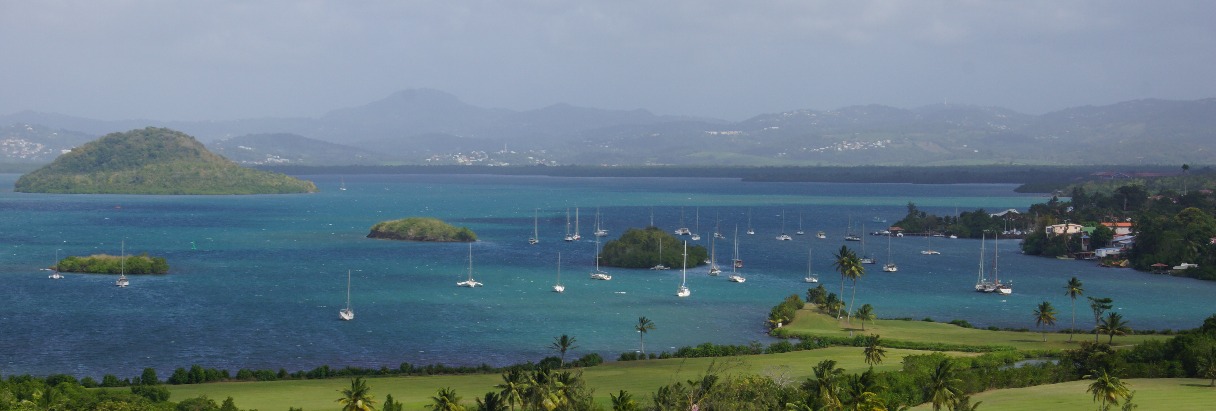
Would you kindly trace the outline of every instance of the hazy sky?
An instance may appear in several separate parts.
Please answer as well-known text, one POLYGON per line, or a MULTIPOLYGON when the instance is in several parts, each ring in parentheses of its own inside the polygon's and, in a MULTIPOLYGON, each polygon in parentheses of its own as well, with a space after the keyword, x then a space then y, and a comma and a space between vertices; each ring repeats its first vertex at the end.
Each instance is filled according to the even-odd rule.
POLYGON ((103 119, 216 120, 271 116, 318 116, 332 109, 362 105, 407 88, 432 88, 452 93, 471 105, 527 110, 560 103, 611 109, 647 109, 659 114, 695 115, 740 120, 757 114, 799 109, 833 109, 851 105, 875 103, 907 108, 946 102, 1005 107, 1034 114, 1080 105, 1101 105, 1139 98, 1194 99, 1216 96, 1216 1, 719 1, 552 0, 548 1, 324 1, 0 0, 0 115, 27 109, 103 119))

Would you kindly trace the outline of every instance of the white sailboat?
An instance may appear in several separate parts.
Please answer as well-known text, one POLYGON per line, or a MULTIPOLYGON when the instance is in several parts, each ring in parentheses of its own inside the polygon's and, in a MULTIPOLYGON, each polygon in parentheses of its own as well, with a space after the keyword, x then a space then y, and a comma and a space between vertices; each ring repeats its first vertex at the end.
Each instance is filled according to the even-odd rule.
POLYGON ((539 243, 538 226, 538 209, 534 209, 534 235, 528 240, 530 244, 534 245, 539 243))
MULTIPOLYGON (((861 248, 861 252, 862 256, 859 258, 860 264, 876 264, 876 261, 873 257, 869 256, 865 249, 865 244, 864 237, 859 237, 860 244, 861 248)), ((862 226, 862 232, 865 233, 864 224, 862 226)))
POLYGON ((658 263, 654 266, 649 269, 654 270, 666 270, 670 268, 666 266, 662 263, 662 238, 660 237, 658 241, 658 263))
POLYGON ((692 232, 690 239, 693 241, 699 241, 701 237, 699 234, 699 207, 696 209, 694 222, 695 231, 692 232))
POLYGON ((590 273, 590 278, 596 280, 611 280, 612 276, 606 272, 602 271, 599 264, 600 256, 600 244, 599 239, 597 236, 595 247, 596 247, 595 260, 595 271, 590 273))
POLYGON ((566 233, 564 239, 564 241, 570 242, 575 240, 571 233, 571 228, 570 213, 567 207, 566 214, 566 233))
POLYGON ((708 274, 711 276, 718 276, 722 271, 719 266, 716 262, 716 237, 711 238, 711 251, 708 262, 709 266, 708 274))
POLYGON ((575 227, 572 237, 571 235, 572 241, 577 241, 581 239, 581 235, 579 233, 579 210, 576 206, 575 213, 574 227, 575 227))
POLYGON ((121 246, 120 267, 120 276, 115 283, 117 287, 124 288, 129 286, 129 279, 125 275, 125 241, 123 241, 121 246))
POLYGON ((726 237, 721 233, 720 228, 720 220, 717 214, 715 214, 715 230, 713 236, 714 238, 719 239, 726 239, 726 237))
POLYGON ((557 262, 557 281, 553 287, 553 291, 559 293, 563 293, 566 287, 561 283, 560 279, 561 275, 561 255, 559 251, 557 262))
POLYGON ((804 233, 802 226, 803 217, 802 219, 802 214, 803 213, 799 212, 799 219, 798 230, 796 231, 796 235, 805 235, 805 231, 804 233))
POLYGON ((785 233, 784 228, 785 230, 785 214, 783 209, 782 214, 782 226, 780 234, 775 237, 778 241, 788 241, 792 240, 792 237, 785 233))
POLYGON ((819 239, 826 239, 826 233, 823 231, 818 231, 816 234, 816 238, 819 239))
POLYGON ((926 235, 927 241, 927 246, 926 250, 922 250, 921 253, 923 255, 940 255, 941 253, 937 251, 932 249, 931 244, 932 232, 930 232, 926 235))
POLYGON ((468 279, 457 283, 458 286, 472 288, 484 285, 483 284, 474 280, 473 277, 472 243, 471 241, 468 248, 468 279))
POLYGON ((748 228, 747 226, 746 234, 750 235, 754 235, 755 233, 754 229, 752 228, 751 221, 751 211, 749 208, 748 215, 748 228))
POLYGON ((59 272, 58 267, 58 261, 59 263, 58 254, 58 248, 56 251, 54 264, 51 268, 52 273, 47 278, 54 279, 62 279, 63 275, 59 272))
POLYGON ((347 189, 345 185, 344 178, 343 176, 341 179, 340 177, 340 185, 339 190, 342 191, 346 191, 347 189))
POLYGON ((691 230, 687 228, 684 224, 684 210, 681 206, 680 219, 680 227, 673 231, 676 236, 681 235, 691 235, 691 230))
POLYGON ((898 266, 894 262, 891 256, 891 237, 888 233, 888 249, 887 262, 882 268, 884 272, 898 272, 898 266))
POLYGON ((813 258, 813 248, 808 248, 807 276, 803 279, 807 283, 818 283, 819 281, 818 276, 813 273, 812 256, 813 258))
POLYGON ((862 241, 862 238, 856 234, 852 232, 851 215, 848 219, 848 223, 846 231, 846 235, 844 239, 846 241, 862 241))
POLYGON ((346 303, 346 307, 339 312, 340 319, 347 321, 353 320, 355 315, 353 310, 351 307, 351 272, 352 271, 348 270, 348 282, 346 303))
POLYGON ((992 292, 996 290, 996 285, 986 280, 984 273, 985 265, 985 254, 986 232, 982 234, 981 245, 977 275, 977 281, 975 285, 975 291, 980 292, 992 292))
POLYGON ((608 235, 608 231, 602 227, 602 222, 601 215, 599 209, 597 208, 595 220, 595 228, 594 235, 597 237, 604 237, 608 235))
POLYGON ((743 260, 740 259, 739 254, 739 244, 737 235, 738 231, 736 226, 736 229, 734 247, 734 254, 732 268, 732 272, 730 276, 728 276, 728 280, 738 283, 742 283, 746 281, 746 278, 741 275, 737 270, 743 267, 743 260))
POLYGON ((1012 292, 1012 282, 1002 283, 999 278, 999 234, 994 236, 994 259, 993 268, 994 282, 996 287, 995 290, 999 295, 1010 295, 1012 292))
POLYGON ((691 292, 686 283, 687 253, 687 242, 684 242, 684 247, 682 275, 682 282, 678 289, 676 293, 677 297, 686 297, 690 296, 691 292))

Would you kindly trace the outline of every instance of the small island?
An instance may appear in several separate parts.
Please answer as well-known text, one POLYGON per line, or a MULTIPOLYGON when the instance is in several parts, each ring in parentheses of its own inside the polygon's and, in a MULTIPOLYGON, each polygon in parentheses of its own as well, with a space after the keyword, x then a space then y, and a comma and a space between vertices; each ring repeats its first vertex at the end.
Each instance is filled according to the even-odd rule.
POLYGON ((371 238, 414 241, 439 242, 473 242, 477 240, 476 234, 466 227, 456 227, 434 218, 418 217, 410 217, 396 220, 379 222, 371 227, 371 231, 366 237, 371 238))
MULTIPOLYGON (((623 233, 620 238, 606 243, 601 254, 602 264, 606 266, 625 268, 649 268, 661 265, 675 269, 679 269, 684 265, 683 251, 684 241, 656 227, 651 226, 644 229, 630 228, 623 233)), ((708 252, 705 247, 698 245, 688 245, 687 267, 693 267, 703 265, 708 256, 708 252)))
POLYGON ((164 258, 158 257, 151 257, 146 254, 126 256, 122 257, 103 254, 84 257, 70 256, 58 261, 54 268, 61 272, 109 274, 168 274, 169 266, 164 258))

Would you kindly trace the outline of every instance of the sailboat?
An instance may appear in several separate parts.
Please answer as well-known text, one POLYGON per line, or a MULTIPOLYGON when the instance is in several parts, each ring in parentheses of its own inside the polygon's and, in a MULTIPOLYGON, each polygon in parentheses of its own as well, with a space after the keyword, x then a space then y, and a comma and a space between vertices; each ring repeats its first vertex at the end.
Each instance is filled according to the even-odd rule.
POLYGON ((566 214, 566 234, 563 240, 569 242, 576 240, 571 234, 570 230, 571 226, 569 209, 567 207, 566 214))
POLYGON ((776 238, 777 240, 782 241, 788 241, 792 240, 792 237, 785 233, 784 228, 785 230, 785 214, 783 209, 782 214, 782 225, 781 232, 776 238))
POLYGON ((1002 283, 999 279, 999 267, 998 263, 999 257, 999 233, 994 238, 994 257, 993 270, 995 289, 996 292, 1001 295, 1010 295, 1012 292, 1012 282, 1002 283))
POLYGON ((711 251, 708 262, 709 266, 708 274, 711 276, 718 276, 722 271, 716 262, 716 237, 711 238, 711 251))
POLYGON ((691 292, 686 283, 687 253, 687 242, 684 242, 684 247, 682 275, 682 282, 677 290, 676 297, 686 297, 690 296, 691 292))
POLYGON ((666 270, 670 268, 666 266, 662 263, 662 238, 660 237, 658 241, 658 262, 655 266, 651 267, 651 270, 666 270))
POLYGON ((345 185, 344 178, 340 178, 340 185, 339 190, 342 191, 346 191, 347 189, 345 185))
POLYGON ((699 206, 695 213, 695 231, 692 232, 690 239, 693 241, 699 241, 701 237, 699 234, 699 206))
POLYGON ((856 234, 852 232, 851 215, 848 220, 848 225, 846 231, 845 241, 862 241, 862 238, 856 234))
POLYGON ((458 286, 472 288, 484 285, 483 284, 474 280, 473 277, 472 243, 470 241, 468 249, 468 279, 457 283, 458 286))
POLYGON ((597 237, 604 237, 608 235, 608 231, 603 228, 601 216, 598 208, 597 208, 595 220, 595 228, 594 235, 597 237))
POLYGON ((675 235, 690 235, 691 231, 684 224, 684 210, 681 206, 680 219, 680 227, 673 231, 675 235))
POLYGON ((885 272, 898 272, 898 267, 893 261, 891 255, 891 237, 888 233, 888 248, 887 263, 883 266, 882 270, 885 272))
POLYGON ((353 310, 351 307, 351 301, 350 297, 351 289, 351 272, 352 271, 348 270, 348 282, 346 304, 346 308, 340 310, 339 315, 340 319, 348 321, 353 320, 355 315, 353 310))
MULTIPOLYGON (((862 255, 859 259, 860 264, 876 264, 876 260, 872 257, 867 254, 865 248, 865 243, 863 237, 859 237, 860 244, 862 253, 862 255)), ((862 231, 864 234, 864 225, 862 225, 862 231)))
POLYGON ((799 216, 799 221, 798 230, 796 231, 796 235, 805 235, 805 233, 803 230, 802 226, 802 222, 803 218, 802 219, 802 214, 800 211, 799 216))
POLYGON ((928 245, 926 249, 921 251, 921 255, 938 255, 942 253, 932 249, 931 244, 932 232, 930 231, 926 236, 928 245))
POLYGON ((575 227, 573 235, 571 237, 573 241, 577 241, 581 239, 581 235, 579 233, 579 221, 578 210, 577 206, 575 210, 575 214, 574 227, 575 227))
POLYGON ((591 279, 600 280, 611 280, 613 276, 601 270, 599 265, 600 255, 600 244, 598 236, 596 239, 596 247, 595 262, 596 270, 589 274, 591 279))
POLYGON ((739 257, 739 251, 738 246, 739 244, 737 236, 738 232, 736 228, 734 247, 734 255, 732 267, 732 274, 727 279, 733 282, 742 283, 747 280, 736 270, 743 267, 743 261, 739 257))
POLYGON ((823 231, 818 231, 816 234, 816 238, 819 239, 826 239, 826 233, 823 231))
POLYGON ((986 242, 986 232, 982 234, 980 254, 977 275, 977 281, 975 285, 975 291, 980 292, 992 292, 996 289, 995 285, 987 280, 984 275, 985 263, 985 250, 984 246, 986 242))
POLYGON ((815 274, 813 272, 812 264, 813 248, 808 248, 807 276, 803 279, 807 283, 818 283, 819 281, 818 276, 815 274))
POLYGON ((553 291, 559 293, 563 293, 565 289, 565 286, 561 284, 560 278, 561 274, 561 255, 559 251, 557 262, 557 281, 553 287, 553 291))
POLYGON ((124 288, 129 285, 129 279, 125 275, 125 241, 123 241, 121 246, 120 267, 120 276, 115 283, 117 287, 124 288))
POLYGON ((54 279, 62 279, 63 275, 59 272, 58 267, 58 261, 59 263, 58 254, 58 248, 55 255, 55 261, 51 268, 52 272, 47 278, 54 279))
POLYGON ((534 209, 534 235, 528 240, 529 244, 535 245, 539 243, 538 226, 538 209, 534 209))
POLYGON ((720 220, 717 214, 715 214, 715 230, 714 235, 713 233, 714 238, 721 239, 726 239, 726 237, 721 233, 720 228, 720 220))
POLYGON ((750 235, 754 235, 755 233, 754 229, 752 228, 751 221, 751 211, 749 208, 748 215, 748 225, 747 229, 746 234, 750 235))

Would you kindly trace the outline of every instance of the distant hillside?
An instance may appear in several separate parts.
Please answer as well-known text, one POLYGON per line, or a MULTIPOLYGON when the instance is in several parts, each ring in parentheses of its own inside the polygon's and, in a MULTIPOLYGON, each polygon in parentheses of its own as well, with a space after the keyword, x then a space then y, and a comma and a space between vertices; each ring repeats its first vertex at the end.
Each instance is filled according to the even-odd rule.
POLYGON ((216 141, 207 145, 212 151, 240 164, 255 165, 308 165, 323 166, 379 163, 392 158, 382 154, 357 148, 286 133, 253 134, 216 141))
POLYGON ((241 167, 209 151, 191 136, 173 130, 149 127, 122 133, 114 133, 83 145, 59 157, 52 163, 19 178, 13 190, 18 192, 47 193, 172 194, 267 194, 316 192, 314 183, 293 178, 285 175, 241 167))
POLYGON ((53 129, 39 125, 19 123, 20 124, 0 125, 0 163, 24 163, 43 164, 48 163, 60 155, 79 145, 94 139, 95 136, 79 132, 53 129))

